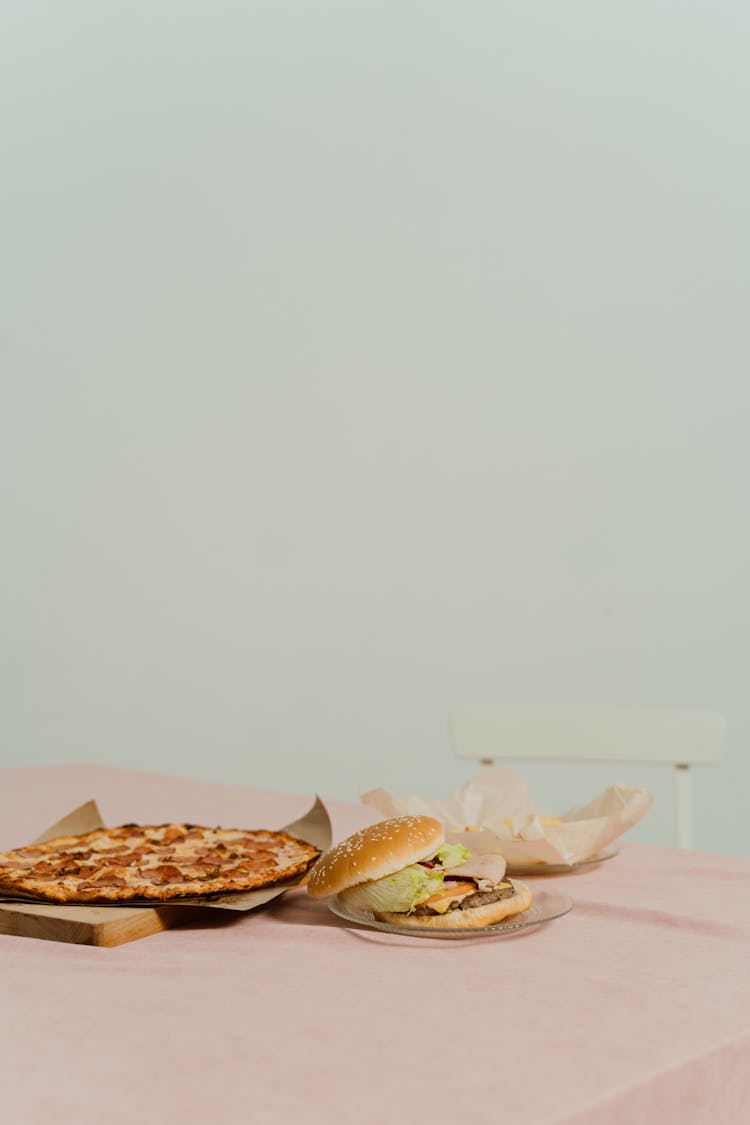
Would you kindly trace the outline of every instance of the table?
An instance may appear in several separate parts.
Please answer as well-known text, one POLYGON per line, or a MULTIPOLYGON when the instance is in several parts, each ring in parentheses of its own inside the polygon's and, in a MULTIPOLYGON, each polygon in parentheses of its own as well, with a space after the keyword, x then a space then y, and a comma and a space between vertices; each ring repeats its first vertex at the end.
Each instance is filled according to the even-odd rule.
MULTIPOLYGON (((564 891, 576 900, 572 913, 552 923, 503 940, 428 940, 349 928, 301 891, 293 891, 259 912, 175 929, 113 950, 0 936, 2 1097, 0 1117, 5 1125, 251 1123, 308 1125, 397 1120, 503 1125, 746 1124, 750 1119, 750 860, 624 844, 620 856, 592 870, 529 883, 564 891)), ((70 765, 0 771, 0 849, 20 845, 84 800, 95 796, 107 823, 179 819, 276 827, 305 811, 312 795, 291 796, 110 768, 70 765)), ((329 801, 336 840, 376 818, 373 810, 329 801)))

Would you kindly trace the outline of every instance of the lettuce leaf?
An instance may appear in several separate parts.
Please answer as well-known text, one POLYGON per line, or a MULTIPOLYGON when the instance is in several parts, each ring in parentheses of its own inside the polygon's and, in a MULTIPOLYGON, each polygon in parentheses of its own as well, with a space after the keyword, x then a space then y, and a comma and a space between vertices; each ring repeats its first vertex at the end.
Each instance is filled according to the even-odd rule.
POLYGON ((429 869, 416 864, 381 879, 358 885, 343 892, 339 895, 343 904, 355 909, 406 913, 443 888, 443 873, 437 868, 429 869))
POLYGON ((342 892, 340 896, 343 903, 354 909, 407 913, 443 888, 443 869, 460 866, 471 858, 470 850, 461 845, 443 844, 431 858, 431 862, 438 862, 440 866, 428 868, 418 864, 411 865, 386 877, 359 885, 342 892))
POLYGON ((466 862, 471 858, 472 854, 470 850, 459 844, 443 844, 433 858, 437 859, 444 868, 450 868, 457 867, 466 862))

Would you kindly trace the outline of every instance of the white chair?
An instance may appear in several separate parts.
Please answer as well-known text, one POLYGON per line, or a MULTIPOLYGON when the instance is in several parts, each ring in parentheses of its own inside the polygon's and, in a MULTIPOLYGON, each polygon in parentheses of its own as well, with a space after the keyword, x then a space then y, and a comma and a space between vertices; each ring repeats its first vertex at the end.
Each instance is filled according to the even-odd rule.
POLYGON ((677 809, 677 845, 682 848, 693 847, 693 823, 690 767, 696 765, 716 765, 720 757, 726 725, 723 717, 716 712, 700 709, 624 708, 570 708, 503 706, 464 708, 454 713, 448 721, 453 749, 457 757, 491 764, 500 759, 550 761, 666 764, 674 767, 677 809))

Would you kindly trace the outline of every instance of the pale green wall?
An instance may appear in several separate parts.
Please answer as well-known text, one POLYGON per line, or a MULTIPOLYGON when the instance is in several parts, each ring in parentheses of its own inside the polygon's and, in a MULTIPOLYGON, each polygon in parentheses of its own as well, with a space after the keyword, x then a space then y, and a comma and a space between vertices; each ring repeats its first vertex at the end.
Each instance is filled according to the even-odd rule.
MULTIPOLYGON (((373 785, 438 792, 467 775, 450 757, 443 722, 453 703, 481 700, 701 705, 722 709, 731 723, 725 765, 700 776, 698 846, 748 853, 750 569, 748 519, 748 143, 750 8, 741 2, 468 2, 33 2, 3 4, 0 64, 2 136, 0 358, 5 395, 2 442, 4 614, 0 765, 85 758, 346 797, 373 785)), ((533 770, 535 786, 550 803, 578 803, 604 784, 602 770, 553 775, 533 770)), ((640 839, 670 840, 669 778, 629 772, 654 784, 658 804, 640 839)))

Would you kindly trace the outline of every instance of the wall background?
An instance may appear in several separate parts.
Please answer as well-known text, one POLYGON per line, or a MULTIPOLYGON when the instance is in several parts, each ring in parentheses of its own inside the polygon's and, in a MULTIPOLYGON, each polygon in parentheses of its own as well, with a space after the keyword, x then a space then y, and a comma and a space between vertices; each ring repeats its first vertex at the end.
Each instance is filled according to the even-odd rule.
MULTIPOLYGON (((450 756, 444 719, 455 704, 474 701, 698 705, 721 709, 731 724, 724 765, 699 777, 697 846, 748 854, 750 606, 748 391, 748 6, 738 2, 497 2, 133 2, 5 0, 0 34, 2 482, 2 688, 0 765, 88 759, 345 798, 374 785, 440 794, 470 773, 450 756)), ((582 802, 614 777, 605 768, 529 769, 538 796, 556 806, 582 802)), ((670 777, 646 769, 624 779, 653 785, 657 805, 635 838, 668 843, 672 829, 670 777)))

